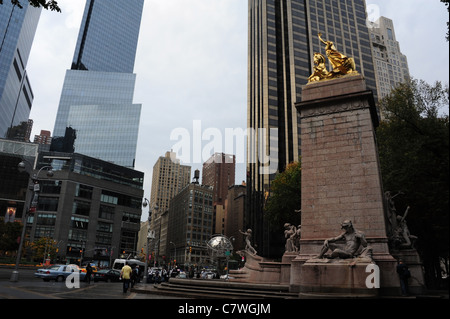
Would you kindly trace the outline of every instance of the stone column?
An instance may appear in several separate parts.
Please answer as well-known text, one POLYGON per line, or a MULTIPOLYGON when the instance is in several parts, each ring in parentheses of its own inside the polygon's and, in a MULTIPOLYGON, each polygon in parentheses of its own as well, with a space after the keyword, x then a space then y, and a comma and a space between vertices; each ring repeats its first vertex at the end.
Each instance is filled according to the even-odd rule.
POLYGON ((312 83, 303 87, 301 102, 295 105, 300 114, 301 120, 302 203, 301 207, 302 221, 302 232, 300 254, 292 263, 291 272, 291 289, 295 291, 300 289, 302 280, 301 266, 306 260, 318 255, 325 239, 335 237, 341 233, 340 224, 347 219, 351 220, 355 229, 364 232, 374 254, 374 260, 381 268, 381 283, 388 287, 398 287, 398 279, 394 278, 395 262, 388 249, 385 216, 383 204, 383 193, 374 128, 379 124, 372 92, 367 89, 364 79, 360 74, 337 79, 312 83))

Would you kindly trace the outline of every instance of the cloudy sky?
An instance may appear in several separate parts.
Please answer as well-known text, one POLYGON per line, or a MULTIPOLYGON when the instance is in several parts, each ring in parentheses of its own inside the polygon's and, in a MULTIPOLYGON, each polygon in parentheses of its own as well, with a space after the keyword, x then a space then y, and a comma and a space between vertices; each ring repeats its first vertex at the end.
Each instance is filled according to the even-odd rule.
MULTIPOLYGON (((245 150, 241 144, 226 137, 226 129, 240 131, 246 128, 247 106, 247 0, 145 0, 135 66, 136 80, 134 103, 142 104, 142 110, 135 169, 145 173, 144 197, 150 198, 152 169, 159 156, 172 149, 176 149, 186 165, 192 166, 192 176, 195 169, 199 169, 212 151, 227 152, 231 146, 237 157, 236 184, 245 179, 245 150)), ((32 136, 43 130, 53 130, 56 113, 66 70, 70 67, 85 4, 84 0, 59 0, 63 13, 50 12, 43 9, 27 68, 35 97, 30 118, 34 120, 32 136)), ((407 56, 411 75, 430 84, 439 81, 448 84, 449 74, 449 45, 445 38, 448 14, 444 5, 437 0, 367 0, 369 18, 373 20, 380 14, 394 20, 395 31, 402 53, 407 56)), ((146 219, 148 214, 144 211, 142 219, 146 219)))

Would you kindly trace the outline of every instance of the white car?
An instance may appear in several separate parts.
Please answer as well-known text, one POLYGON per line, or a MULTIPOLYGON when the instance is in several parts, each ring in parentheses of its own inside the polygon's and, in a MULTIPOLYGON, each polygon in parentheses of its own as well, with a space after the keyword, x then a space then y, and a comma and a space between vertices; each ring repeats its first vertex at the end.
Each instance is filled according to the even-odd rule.
POLYGON ((39 268, 35 274, 35 277, 43 279, 45 281, 55 280, 56 281, 63 281, 70 275, 74 272, 78 272, 80 275, 80 281, 85 281, 86 273, 81 272, 79 266, 74 264, 70 264, 68 265, 54 265, 47 268, 40 269, 39 268))

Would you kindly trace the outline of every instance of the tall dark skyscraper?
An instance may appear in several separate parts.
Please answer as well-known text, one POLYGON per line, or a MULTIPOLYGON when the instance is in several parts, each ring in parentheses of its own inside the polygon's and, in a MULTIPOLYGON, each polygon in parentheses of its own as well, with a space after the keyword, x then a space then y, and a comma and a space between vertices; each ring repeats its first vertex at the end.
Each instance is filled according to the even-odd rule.
POLYGON ((11 1, 4 1, 0 8, 0 138, 5 137, 9 128, 27 122, 29 117, 33 101, 33 93, 27 73, 26 68, 35 34, 40 17, 41 9, 29 6, 28 1, 23 1, 22 8, 12 4, 11 1))
POLYGON ((317 37, 320 31, 326 40, 333 41, 340 52, 354 58, 358 72, 364 75, 368 86, 376 94, 376 83, 368 28, 366 24, 366 9, 365 0, 248 0, 249 18, 248 85, 248 126, 254 132, 248 138, 247 171, 248 203, 246 218, 246 225, 253 229, 253 237, 258 249, 258 253, 264 256, 277 255, 276 245, 272 245, 279 237, 273 237, 263 218, 264 201, 270 193, 270 185, 277 172, 283 172, 288 163, 299 160, 301 153, 300 122, 299 115, 294 105, 301 100, 301 91, 313 69, 313 53, 318 52, 325 53, 324 47, 317 37))
POLYGON ((124 8, 124 1, 114 0, 87 0, 71 68, 66 73, 53 133, 54 137, 64 136, 66 127, 71 127, 76 131, 75 152, 112 162, 118 165, 134 168, 141 104, 133 104, 133 99, 136 76, 133 72, 144 0, 128 0, 124 8))

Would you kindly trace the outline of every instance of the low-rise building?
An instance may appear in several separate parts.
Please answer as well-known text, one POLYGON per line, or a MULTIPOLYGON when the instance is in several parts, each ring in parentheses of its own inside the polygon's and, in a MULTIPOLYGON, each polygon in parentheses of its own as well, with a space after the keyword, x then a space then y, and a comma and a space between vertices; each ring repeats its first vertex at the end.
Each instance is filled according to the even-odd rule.
POLYGON ((35 172, 46 166, 51 166, 54 173, 52 177, 44 177, 39 180, 39 198, 35 212, 29 215, 27 222, 30 241, 45 237, 52 238, 58 245, 57 261, 75 263, 90 260, 101 266, 110 266, 112 261, 122 255, 137 255, 137 242, 140 225, 144 173, 128 168, 120 166, 98 159, 75 153, 44 152, 39 154, 35 168, 35 172))

